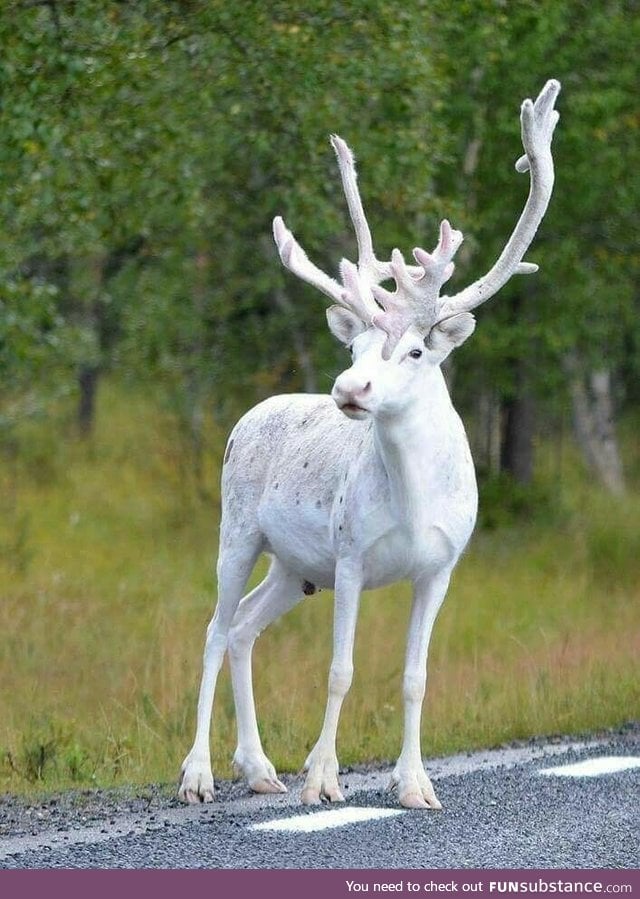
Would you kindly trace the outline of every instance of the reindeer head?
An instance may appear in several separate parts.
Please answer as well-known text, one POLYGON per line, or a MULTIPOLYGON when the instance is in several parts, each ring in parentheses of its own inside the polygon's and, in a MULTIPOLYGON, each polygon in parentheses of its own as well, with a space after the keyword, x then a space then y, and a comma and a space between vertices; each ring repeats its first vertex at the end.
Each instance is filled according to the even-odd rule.
POLYGON ((332 394, 345 413, 356 417, 389 406, 411 396, 420 387, 418 374, 427 367, 439 366, 453 348, 461 345, 473 332, 476 322, 470 311, 490 298, 515 274, 527 274, 537 271, 537 266, 522 261, 548 206, 554 179, 551 140, 559 116, 553 105, 561 87, 557 81, 549 80, 535 101, 525 100, 521 108, 522 141, 525 152, 516 163, 517 172, 530 171, 530 191, 524 210, 500 257, 487 274, 454 296, 440 295, 440 290, 454 272, 453 258, 464 237, 445 220, 441 223, 439 241, 431 254, 418 247, 412 252, 416 265, 407 265, 400 250, 394 248, 389 261, 379 261, 374 254, 370 230, 363 210, 352 153, 344 141, 336 135, 331 136, 358 245, 358 265, 343 259, 340 265, 341 284, 312 264, 280 217, 274 219, 274 236, 283 265, 336 302, 326 312, 331 333, 352 349, 355 364, 338 378, 332 394), (396 288, 391 293, 380 285, 393 278, 396 288))

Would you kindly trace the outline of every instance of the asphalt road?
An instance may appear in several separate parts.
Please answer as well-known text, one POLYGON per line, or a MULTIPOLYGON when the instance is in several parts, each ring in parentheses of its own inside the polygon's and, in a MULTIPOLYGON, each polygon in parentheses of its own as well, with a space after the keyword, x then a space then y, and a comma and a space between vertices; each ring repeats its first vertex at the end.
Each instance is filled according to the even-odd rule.
POLYGON ((120 815, 89 826, 0 839, 0 868, 329 868, 422 869, 445 868, 638 868, 640 864, 640 733, 637 727, 612 736, 578 742, 562 742, 434 760, 427 764, 443 807, 443 812, 401 811, 386 788, 390 770, 344 773, 342 780, 347 801, 344 806, 324 807, 325 815, 298 805, 300 779, 289 778, 290 791, 286 796, 258 797, 224 798, 210 806, 180 807, 171 799, 148 816, 120 815), (565 767, 580 760, 626 759, 627 770, 599 773, 590 769, 568 777, 565 767), (318 830, 328 814, 340 825, 318 830), (295 819, 288 830, 272 829, 289 817, 295 819), (345 817, 363 816, 366 820, 344 821, 345 817), (373 817, 378 809, 387 811, 386 817, 373 817), (560 769, 556 774, 541 773, 551 767, 560 769))

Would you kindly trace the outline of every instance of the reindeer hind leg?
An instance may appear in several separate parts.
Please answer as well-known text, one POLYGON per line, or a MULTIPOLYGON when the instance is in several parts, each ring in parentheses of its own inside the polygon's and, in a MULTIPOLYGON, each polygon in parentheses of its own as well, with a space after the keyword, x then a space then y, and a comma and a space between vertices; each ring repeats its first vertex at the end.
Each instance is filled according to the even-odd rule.
POLYGON ((286 788, 278 778, 274 766, 264 752, 259 734, 253 693, 251 660, 253 647, 257 637, 268 625, 295 606, 304 596, 303 579, 285 568, 275 557, 266 578, 249 594, 243 599, 237 611, 229 636, 229 655, 238 729, 238 743, 234 758, 234 766, 242 772, 252 790, 261 793, 286 792, 286 788))
POLYGON ((198 700, 196 734, 193 746, 182 765, 181 782, 178 794, 180 799, 189 803, 213 801, 214 795, 214 785, 211 767, 209 737, 213 702, 217 678, 227 649, 229 631, 244 592, 249 577, 262 548, 262 540, 259 534, 245 535, 240 539, 222 542, 218 562, 218 601, 214 615, 208 626, 203 661, 203 671, 198 700))

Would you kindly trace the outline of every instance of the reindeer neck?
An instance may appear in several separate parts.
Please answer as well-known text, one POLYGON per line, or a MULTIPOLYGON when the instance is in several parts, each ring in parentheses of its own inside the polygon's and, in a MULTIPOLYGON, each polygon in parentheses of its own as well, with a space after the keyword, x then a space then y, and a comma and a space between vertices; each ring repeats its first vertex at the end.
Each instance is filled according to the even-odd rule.
POLYGON ((420 525, 420 511, 430 504, 430 494, 439 495, 450 467, 456 456, 456 436, 461 433, 461 425, 453 407, 441 371, 437 369, 430 374, 423 395, 400 415, 387 418, 377 418, 374 424, 373 434, 374 444, 388 478, 393 506, 403 516, 420 525))

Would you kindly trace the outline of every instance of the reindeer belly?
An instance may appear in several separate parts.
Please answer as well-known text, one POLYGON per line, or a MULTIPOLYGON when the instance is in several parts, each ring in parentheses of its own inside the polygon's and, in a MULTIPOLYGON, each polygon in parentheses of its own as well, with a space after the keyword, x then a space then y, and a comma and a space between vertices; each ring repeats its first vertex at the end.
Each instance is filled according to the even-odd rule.
POLYGON ((300 575, 301 579, 320 587, 332 588, 334 583, 335 565, 335 556, 328 526, 329 516, 316 507, 315 503, 309 504, 301 502, 296 506, 285 503, 279 504, 273 500, 260 507, 259 514, 260 527, 267 543, 267 551, 272 552, 287 569, 300 575))

